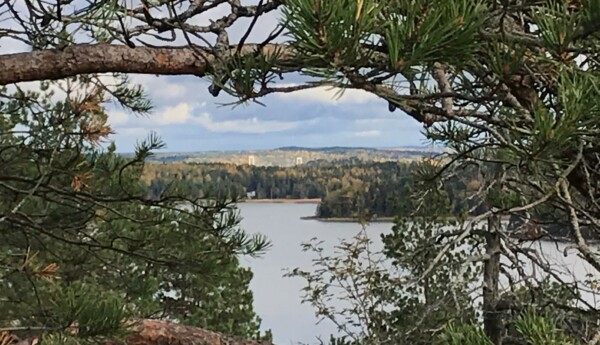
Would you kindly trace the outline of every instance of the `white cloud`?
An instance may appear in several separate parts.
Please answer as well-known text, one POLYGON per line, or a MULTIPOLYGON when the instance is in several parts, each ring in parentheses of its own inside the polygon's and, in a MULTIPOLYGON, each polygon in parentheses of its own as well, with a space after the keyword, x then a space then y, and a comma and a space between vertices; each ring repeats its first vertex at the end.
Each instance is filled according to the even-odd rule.
POLYGON ((377 130, 366 130, 368 131, 364 131, 354 132, 354 135, 358 137, 372 137, 379 136, 382 134, 381 131, 377 130))
POLYGON ((133 152, 135 148, 137 143, 147 138, 150 132, 156 132, 162 138, 162 132, 153 128, 143 127, 138 127, 116 128, 115 133, 109 139, 116 144, 118 152, 133 152))
POLYGON ((259 120, 256 116, 250 119, 218 121, 213 120, 209 113, 204 112, 199 116, 194 118, 195 122, 201 125, 208 130, 214 132, 233 132, 251 134, 260 134, 264 133, 286 131, 297 127, 303 123, 299 121, 293 122, 271 121, 265 121, 259 120))
POLYGON ((165 108, 163 111, 150 118, 152 123, 160 125, 178 125, 194 123, 199 125, 212 132, 218 132, 223 133, 227 132, 238 133, 261 133, 278 132, 292 129, 311 121, 292 121, 288 122, 269 120, 261 120, 257 117, 246 119, 218 121, 213 118, 208 112, 204 112, 197 116, 193 114, 195 107, 203 107, 205 103, 196 106, 186 103, 180 103, 174 106, 165 108))
POLYGON ((178 99, 182 99, 189 95, 187 93, 188 88, 181 84, 170 82, 168 77, 164 76, 159 76, 139 74, 133 74, 129 76, 132 83, 141 85, 146 92, 150 95, 152 99, 173 100, 178 99))
MULTIPOLYGON (((277 95, 283 99, 320 103, 339 104, 355 104, 366 103, 377 99, 377 96, 362 90, 354 89, 346 89, 340 94, 341 89, 323 86, 310 89, 307 89, 289 93, 282 93, 277 95)), ((277 85, 280 86, 295 86, 292 84, 287 84, 285 85, 277 85)))
POLYGON ((398 117, 390 119, 391 118, 372 118, 358 119, 354 120, 354 123, 358 126, 381 125, 384 122, 388 122, 391 120, 395 122, 398 122, 398 117))
MULTIPOLYGON (((132 138, 136 140, 145 138, 151 130, 147 128, 141 127, 131 127, 129 128, 117 129, 115 134, 132 139, 132 138)), ((157 132, 156 130, 153 131, 157 132)))
POLYGON ((160 91, 161 90, 159 94, 164 98, 172 99, 185 97, 187 89, 183 86, 179 84, 169 83, 165 83, 160 87, 160 91))
POLYGON ((108 122, 111 126, 115 126, 120 125, 127 123, 130 115, 123 111, 110 111, 108 114, 108 122))
POLYGON ((191 113, 192 107, 187 103, 180 103, 172 107, 168 107, 157 116, 159 117, 153 116, 152 118, 155 122, 161 125, 179 124, 183 124, 188 122, 193 118, 191 113))

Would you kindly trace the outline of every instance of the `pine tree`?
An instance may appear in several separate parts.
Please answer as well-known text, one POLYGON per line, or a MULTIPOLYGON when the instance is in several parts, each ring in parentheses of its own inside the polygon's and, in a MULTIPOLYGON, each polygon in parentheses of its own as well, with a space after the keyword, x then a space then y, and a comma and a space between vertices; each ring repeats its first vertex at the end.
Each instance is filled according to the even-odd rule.
MULTIPOLYGON (((44 344, 60 344, 122 338, 128 321, 141 318, 166 319, 246 338, 258 337, 260 320, 253 311, 249 284, 252 274, 248 269, 239 266, 238 255, 258 255, 269 245, 263 237, 248 235, 240 229, 238 215, 230 199, 193 199, 165 189, 158 198, 150 199, 145 185, 140 179, 146 158, 163 145, 154 133, 139 143, 134 158, 124 158, 115 153, 115 144, 103 144, 113 131, 106 123, 105 103, 109 101, 108 94, 84 81, 72 80, 64 99, 54 100, 47 83, 39 92, 1 90, 0 150, 0 291, 1 328, 14 331, 18 335, 40 335, 44 344)), ((123 83, 115 92, 121 94, 122 105, 139 113, 150 110, 139 89, 127 89, 123 83)))

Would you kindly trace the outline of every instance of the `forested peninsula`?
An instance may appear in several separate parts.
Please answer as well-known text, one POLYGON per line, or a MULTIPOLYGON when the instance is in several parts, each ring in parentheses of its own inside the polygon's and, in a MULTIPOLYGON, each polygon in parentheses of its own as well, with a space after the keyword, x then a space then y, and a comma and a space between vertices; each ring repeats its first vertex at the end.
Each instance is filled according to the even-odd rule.
MULTIPOLYGON (((173 191, 186 194, 191 198, 200 197, 228 198, 242 201, 246 199, 282 201, 287 200, 307 201, 316 199, 320 200, 315 215, 316 219, 345 221, 363 219, 388 219, 398 216, 407 216, 419 206, 410 196, 415 186, 414 174, 422 162, 376 162, 357 159, 347 159, 332 161, 312 161, 305 164, 289 167, 271 167, 215 163, 187 163, 181 162, 169 163, 147 164, 144 170, 143 178, 148 186, 150 198, 155 198, 173 191)), ((448 181, 445 188, 449 205, 445 215, 450 216, 461 214, 464 210, 475 205, 475 201, 465 201, 465 196, 480 187, 477 176, 466 174, 462 178, 448 181)))
MULTIPOLYGON (((481 178, 475 171, 465 170, 458 176, 447 179, 437 194, 419 197, 420 191, 418 173, 425 166, 433 167, 436 162, 430 159, 414 160, 410 162, 376 162, 355 158, 334 161, 318 160, 290 167, 240 165, 229 163, 195 163, 191 162, 151 163, 145 166, 143 176, 151 199, 163 198, 166 193, 178 193, 193 198, 211 198, 233 200, 240 202, 292 202, 317 204, 315 214, 303 218, 329 222, 387 222, 399 217, 413 217, 417 214, 433 215, 451 220, 461 217, 474 217, 484 212, 479 200, 470 197, 481 187, 481 178)), ((523 234, 514 234, 525 239, 551 234, 556 240, 567 236, 565 215, 555 210, 540 209, 536 217, 536 222, 525 226, 523 234)), ((524 218, 514 214, 503 218, 511 229, 523 228, 524 218)), ((583 236, 589 239, 591 234, 583 227, 583 236)))

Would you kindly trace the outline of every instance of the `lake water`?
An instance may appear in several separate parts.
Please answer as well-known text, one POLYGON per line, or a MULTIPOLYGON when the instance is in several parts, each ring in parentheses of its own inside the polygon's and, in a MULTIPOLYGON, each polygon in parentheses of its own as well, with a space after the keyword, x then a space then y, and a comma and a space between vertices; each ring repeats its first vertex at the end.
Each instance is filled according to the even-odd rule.
MULTIPOLYGON (((238 206, 243 218, 241 225, 248 233, 261 233, 267 236, 272 243, 272 248, 264 255, 258 259, 242 258, 242 264, 251 268, 255 274, 250 286, 254 294, 254 302, 255 310, 262 319, 262 329, 272 329, 275 345, 292 344, 317 344, 317 336, 327 341, 329 334, 336 333, 335 326, 327 321, 317 324, 317 319, 311 306, 301 303, 301 290, 304 286, 304 280, 297 278, 289 278, 283 277, 285 270, 294 268, 311 269, 313 255, 302 251, 300 244, 316 237, 325 242, 325 249, 333 252, 333 246, 339 243, 340 239, 350 239, 361 230, 361 225, 354 223, 329 223, 312 220, 302 220, 301 217, 314 215, 316 206, 312 204, 279 204, 243 203, 238 206)), ((598 275, 589 265, 578 258, 572 250, 564 257, 565 245, 547 242, 526 244, 539 250, 548 260, 562 269, 565 280, 571 280, 573 275, 580 279, 589 274, 598 275)), ((376 251, 382 248, 380 235, 391 231, 392 223, 375 223, 368 226, 366 231, 374 243, 372 249, 376 251)), ((585 298, 591 303, 595 302, 596 296, 590 295, 585 298)))

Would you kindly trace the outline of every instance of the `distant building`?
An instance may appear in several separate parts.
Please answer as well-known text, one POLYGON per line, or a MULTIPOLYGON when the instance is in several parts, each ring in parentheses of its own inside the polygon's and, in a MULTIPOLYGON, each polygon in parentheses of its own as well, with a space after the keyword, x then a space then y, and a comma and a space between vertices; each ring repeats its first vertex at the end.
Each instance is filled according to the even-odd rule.
POLYGON ((303 158, 301 157, 296 157, 296 159, 295 164, 298 165, 299 165, 303 164, 303 158))
POLYGON ((256 164, 255 161, 255 156, 253 155, 249 155, 248 159, 248 163, 249 165, 254 166, 256 164))

